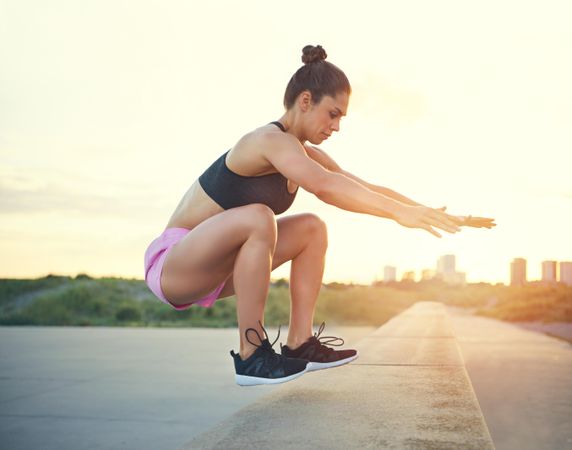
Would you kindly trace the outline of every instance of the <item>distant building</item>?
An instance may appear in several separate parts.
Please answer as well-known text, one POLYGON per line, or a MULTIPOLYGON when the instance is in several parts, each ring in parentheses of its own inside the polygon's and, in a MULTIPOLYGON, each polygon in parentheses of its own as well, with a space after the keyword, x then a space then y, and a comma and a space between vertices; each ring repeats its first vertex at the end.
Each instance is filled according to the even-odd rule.
POLYGON ((456 285, 466 285, 466 274, 463 272, 456 272, 456 259, 455 255, 442 255, 438 260, 437 265, 437 269, 435 277, 444 281, 449 284, 456 285))
POLYGON ((549 283, 557 283, 557 261, 542 261, 542 281, 549 283))
POLYGON ((526 266, 527 264, 526 259, 520 258, 515 258, 511 264, 511 286, 520 286, 525 285, 527 281, 526 266))
POLYGON ((560 282, 564 283, 569 286, 572 286, 572 262, 560 262, 560 282))
POLYGON ((396 281, 396 267, 392 266, 385 266, 384 269, 384 275, 383 280, 385 283, 392 282, 396 281))
POLYGON ((435 278, 435 271, 430 269, 423 269, 422 272, 421 278, 424 282, 425 281, 431 280, 435 278))
POLYGON ((450 273, 444 273, 442 276, 443 281, 444 281, 449 284, 454 285, 466 285, 466 274, 463 272, 454 272, 450 273))
POLYGON ((455 255, 444 255, 439 258, 437 265, 437 273, 439 274, 454 273, 456 270, 456 260, 455 255))
POLYGON ((404 272, 402 276, 401 281, 415 281, 415 272, 413 271, 406 271, 408 272, 404 272))

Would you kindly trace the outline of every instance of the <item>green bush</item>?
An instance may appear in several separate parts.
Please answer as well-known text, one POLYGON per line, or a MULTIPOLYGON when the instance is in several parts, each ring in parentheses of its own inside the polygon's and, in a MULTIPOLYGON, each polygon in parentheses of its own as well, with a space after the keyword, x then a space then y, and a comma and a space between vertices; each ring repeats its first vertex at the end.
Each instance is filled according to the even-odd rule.
POLYGON ((135 305, 131 304, 124 304, 119 307, 115 314, 115 318, 120 322, 135 322, 140 320, 142 316, 140 310, 135 305))
MULTIPOLYGON (((212 309, 195 306, 179 311, 166 305, 155 297, 142 280, 130 280, 114 278, 93 279, 81 274, 74 278, 51 275, 36 280, 0 280, 0 325, 45 325, 108 326, 121 325, 188 327, 237 327, 236 297, 219 300, 212 309)), ((567 286, 533 284, 521 287, 495 286, 483 283, 458 287, 450 286, 438 281, 379 284, 366 286, 331 283, 321 288, 316 305, 314 325, 325 321, 331 324, 378 326, 416 302, 426 300, 475 309, 479 314, 510 321, 572 321, 572 288, 567 286)), ((265 310, 265 324, 269 326, 288 325, 290 312, 290 299, 289 284, 284 280, 279 280, 270 287, 265 310)))
POLYGON ((496 304, 492 307, 479 309, 478 314, 485 316, 513 322, 528 321, 557 322, 572 322, 572 287, 561 284, 553 285, 544 285, 540 283, 516 287, 507 287, 498 291, 496 304))
POLYGON ((64 285, 68 285, 71 277, 63 276, 48 275, 48 276, 41 278, 29 280, 21 279, 0 279, 0 311, 12 309, 16 307, 15 303, 24 298, 33 296, 33 294, 42 292, 51 289, 56 289, 64 285))
POLYGON ((89 280, 94 279, 88 275, 84 273, 81 273, 76 275, 75 280, 89 280))

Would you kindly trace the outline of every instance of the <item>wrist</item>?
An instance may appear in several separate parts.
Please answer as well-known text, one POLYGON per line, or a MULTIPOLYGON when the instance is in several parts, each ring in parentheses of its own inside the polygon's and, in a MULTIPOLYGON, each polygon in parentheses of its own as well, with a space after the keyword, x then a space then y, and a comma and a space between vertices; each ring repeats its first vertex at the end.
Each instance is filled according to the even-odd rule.
POLYGON ((398 201, 393 201, 387 205, 385 209, 387 213, 391 219, 396 220, 404 214, 405 212, 409 207, 409 206, 405 204, 398 201))

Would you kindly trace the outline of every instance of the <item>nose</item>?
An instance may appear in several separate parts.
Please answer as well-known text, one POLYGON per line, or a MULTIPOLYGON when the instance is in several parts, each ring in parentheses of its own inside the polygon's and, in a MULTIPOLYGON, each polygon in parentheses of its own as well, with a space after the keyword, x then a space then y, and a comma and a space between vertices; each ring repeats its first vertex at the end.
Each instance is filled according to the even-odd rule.
POLYGON ((333 122, 330 128, 331 128, 332 131, 334 131, 338 132, 340 128, 339 124, 339 120, 337 120, 333 122))

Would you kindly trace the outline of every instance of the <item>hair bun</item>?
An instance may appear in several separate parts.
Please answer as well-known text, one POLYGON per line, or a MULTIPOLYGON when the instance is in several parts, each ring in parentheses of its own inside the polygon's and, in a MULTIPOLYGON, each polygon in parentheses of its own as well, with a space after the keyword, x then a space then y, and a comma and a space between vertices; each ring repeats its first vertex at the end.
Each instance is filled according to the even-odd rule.
POLYGON ((324 50, 322 46, 318 45, 316 46, 308 45, 303 48, 302 63, 308 64, 321 61, 326 59, 327 57, 326 51, 324 50))

